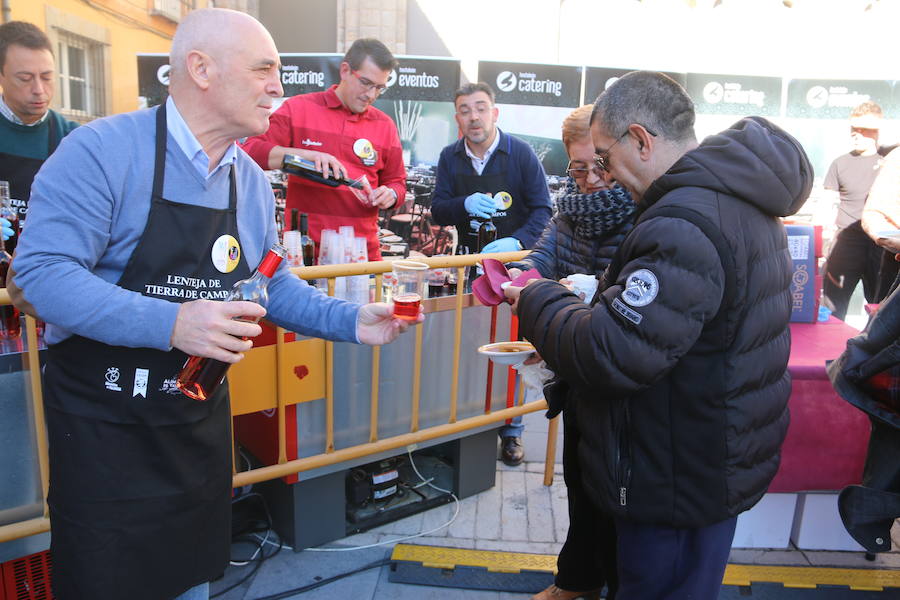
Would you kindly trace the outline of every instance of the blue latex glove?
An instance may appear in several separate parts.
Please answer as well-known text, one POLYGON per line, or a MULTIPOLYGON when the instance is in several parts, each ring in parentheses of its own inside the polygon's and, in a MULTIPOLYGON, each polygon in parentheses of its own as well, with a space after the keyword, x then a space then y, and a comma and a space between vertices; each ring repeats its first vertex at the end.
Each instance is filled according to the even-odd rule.
POLYGON ((469 215, 486 219, 492 217, 496 211, 496 204, 493 198, 484 193, 477 192, 472 194, 465 199, 464 206, 469 215))
POLYGON ((481 253, 512 252, 521 250, 522 246, 519 241, 519 240, 513 237, 505 237, 496 240, 488 244, 482 249, 481 253))
POLYGON ((14 234, 10 221, 4 218, 0 218, 0 234, 2 234, 2 238, 5 242, 14 234))

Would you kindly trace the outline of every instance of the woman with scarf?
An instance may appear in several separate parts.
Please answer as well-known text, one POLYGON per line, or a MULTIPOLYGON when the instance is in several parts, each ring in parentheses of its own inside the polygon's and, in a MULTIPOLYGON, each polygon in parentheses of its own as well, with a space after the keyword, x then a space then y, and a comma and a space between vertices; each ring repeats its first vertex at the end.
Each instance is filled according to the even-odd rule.
MULTIPOLYGON (((634 220, 635 206, 628 192, 617 184, 609 188, 594 161, 594 151, 589 125, 593 105, 584 105, 572 112, 562 123, 562 140, 569 158, 567 173, 569 177, 564 194, 557 199, 555 213, 533 250, 523 261, 509 265, 512 277, 519 275, 516 269, 536 268, 544 278, 560 280, 572 274, 587 274, 597 276, 603 273, 634 220)), ((579 439, 573 405, 569 403, 564 412, 563 470, 568 492, 569 531, 557 561, 558 571, 553 585, 534 596, 531 600, 572 600, 576 598, 598 599, 604 583, 608 586, 608 599, 614 598, 616 589, 616 541, 613 521, 592 505, 583 488, 577 452, 579 439)), ((553 398, 553 381, 544 390, 550 404, 549 419, 561 411, 564 398, 553 398)))

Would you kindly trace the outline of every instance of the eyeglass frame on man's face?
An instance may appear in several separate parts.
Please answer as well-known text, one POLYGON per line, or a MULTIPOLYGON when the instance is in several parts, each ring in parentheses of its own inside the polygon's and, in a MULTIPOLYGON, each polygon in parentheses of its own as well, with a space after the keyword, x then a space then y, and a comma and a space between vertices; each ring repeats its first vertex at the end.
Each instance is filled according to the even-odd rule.
POLYGON ((365 89, 367 91, 374 90, 377 96, 385 92, 388 86, 385 84, 377 84, 365 77, 358 74, 356 70, 350 70, 351 73, 365 89))
MULTIPOLYGON (((609 173, 609 160, 611 150, 624 138, 631 133, 630 126, 629 124, 629 128, 615 140, 613 144, 603 152, 594 154, 594 163, 603 173, 609 173)), ((639 123, 634 123, 644 129, 649 134, 653 137, 657 137, 657 134, 649 128, 639 123)))

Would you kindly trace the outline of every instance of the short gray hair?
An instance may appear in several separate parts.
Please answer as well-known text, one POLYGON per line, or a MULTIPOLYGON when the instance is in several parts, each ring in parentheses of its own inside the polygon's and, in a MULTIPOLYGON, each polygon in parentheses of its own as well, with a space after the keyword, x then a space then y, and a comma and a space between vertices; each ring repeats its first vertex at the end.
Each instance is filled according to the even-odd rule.
POLYGON ((665 139, 678 143, 695 140, 694 124, 695 120, 694 104, 683 87, 670 77, 660 72, 634 71, 622 76, 597 98, 591 117, 592 124, 598 119, 608 134, 613 137, 623 135, 631 124, 639 124, 665 139))

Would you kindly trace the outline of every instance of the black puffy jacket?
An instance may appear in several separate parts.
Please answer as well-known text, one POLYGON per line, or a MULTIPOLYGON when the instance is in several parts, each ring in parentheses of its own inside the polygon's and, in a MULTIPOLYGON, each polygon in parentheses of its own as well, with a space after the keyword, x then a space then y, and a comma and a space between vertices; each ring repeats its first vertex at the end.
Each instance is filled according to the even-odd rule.
POLYGON ((798 141, 767 121, 756 117, 742 120, 686 154, 649 187, 640 203, 640 219, 622 243, 613 265, 605 272, 595 304, 589 308, 557 283, 542 280, 523 289, 518 305, 521 333, 533 342, 548 365, 574 389, 581 437, 579 452, 586 489, 594 501, 614 516, 646 523, 678 527, 697 527, 715 523, 747 509, 760 499, 779 467, 780 448, 787 431, 790 378, 788 371, 791 260, 780 218, 796 211, 809 194, 814 173, 798 141), (672 216, 670 207, 689 212, 690 217, 672 216))

